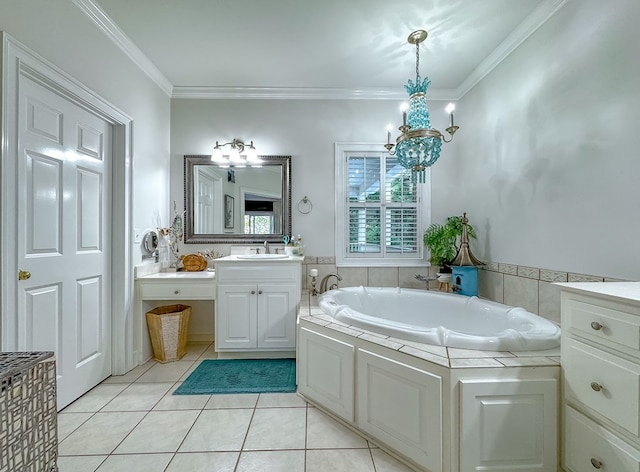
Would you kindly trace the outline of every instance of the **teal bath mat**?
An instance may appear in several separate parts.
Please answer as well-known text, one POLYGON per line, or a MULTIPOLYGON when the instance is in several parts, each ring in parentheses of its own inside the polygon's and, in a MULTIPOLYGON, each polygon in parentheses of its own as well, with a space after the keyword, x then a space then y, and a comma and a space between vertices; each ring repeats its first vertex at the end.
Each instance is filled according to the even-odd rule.
POLYGON ((235 359, 231 360, 204 360, 200 364, 174 392, 175 395, 219 394, 250 393, 296 392, 296 386, 295 359, 235 359))

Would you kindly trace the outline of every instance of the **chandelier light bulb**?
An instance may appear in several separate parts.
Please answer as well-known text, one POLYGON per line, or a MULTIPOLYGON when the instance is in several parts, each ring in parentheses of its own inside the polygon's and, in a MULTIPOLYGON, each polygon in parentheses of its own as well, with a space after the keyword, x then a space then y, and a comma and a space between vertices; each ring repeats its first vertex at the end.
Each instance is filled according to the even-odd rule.
POLYGON ((390 124, 388 124, 386 128, 387 134, 387 143, 389 146, 391 139, 391 132, 393 128, 394 127, 390 124))

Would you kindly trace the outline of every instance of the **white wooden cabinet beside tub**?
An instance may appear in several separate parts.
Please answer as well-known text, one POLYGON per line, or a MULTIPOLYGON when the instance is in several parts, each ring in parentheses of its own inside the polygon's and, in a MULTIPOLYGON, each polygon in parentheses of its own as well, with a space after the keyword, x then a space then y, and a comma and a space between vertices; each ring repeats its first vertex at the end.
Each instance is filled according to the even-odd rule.
POLYGON ((266 356, 294 356, 296 345, 296 319, 299 306, 301 290, 301 265, 302 257, 289 257, 278 259, 258 258, 244 259, 240 256, 228 256, 215 260, 217 284, 215 327, 215 350, 220 353, 246 353, 252 356, 261 351, 266 356))
POLYGON ((334 324, 312 316, 301 316, 298 329, 298 390, 306 399, 331 413, 419 469, 431 472, 507 471, 554 472, 558 471, 558 399, 559 365, 500 367, 449 368, 449 358, 434 356, 408 347, 401 353, 396 343, 365 335, 354 329, 334 324))
POLYGON ((563 420, 564 426, 563 465, 567 472, 594 472, 598 470, 616 472, 640 472, 640 283, 632 282, 608 283, 563 283, 561 296, 562 310, 562 364, 564 383, 563 420))

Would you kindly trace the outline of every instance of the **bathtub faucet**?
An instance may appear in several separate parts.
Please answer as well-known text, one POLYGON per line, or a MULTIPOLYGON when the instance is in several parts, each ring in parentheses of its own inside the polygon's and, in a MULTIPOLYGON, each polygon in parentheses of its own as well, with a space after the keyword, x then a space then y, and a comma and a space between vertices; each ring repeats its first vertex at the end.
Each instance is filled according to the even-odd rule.
MULTIPOLYGON (((331 277, 335 277, 338 281, 342 281, 342 277, 339 274, 335 273, 330 273, 322 278, 322 279, 320 283, 319 293, 323 293, 328 290, 327 289, 327 285, 328 281, 331 277)), ((337 289, 338 287, 337 283, 335 283, 329 286, 329 290, 337 289)))
POLYGON ((437 276, 426 276, 419 274, 415 274, 416 279, 426 283, 426 290, 430 290, 429 283, 431 281, 437 280, 437 276))

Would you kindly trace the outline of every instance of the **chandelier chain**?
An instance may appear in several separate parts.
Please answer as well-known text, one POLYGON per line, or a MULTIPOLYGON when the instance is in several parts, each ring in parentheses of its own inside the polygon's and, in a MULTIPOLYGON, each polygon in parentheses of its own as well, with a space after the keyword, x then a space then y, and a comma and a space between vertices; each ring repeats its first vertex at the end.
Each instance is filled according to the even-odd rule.
POLYGON ((416 42, 416 77, 420 76, 419 75, 419 42, 416 42))

